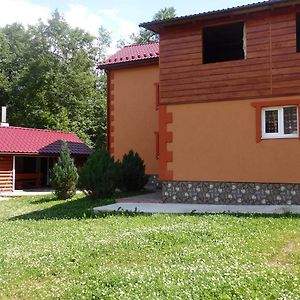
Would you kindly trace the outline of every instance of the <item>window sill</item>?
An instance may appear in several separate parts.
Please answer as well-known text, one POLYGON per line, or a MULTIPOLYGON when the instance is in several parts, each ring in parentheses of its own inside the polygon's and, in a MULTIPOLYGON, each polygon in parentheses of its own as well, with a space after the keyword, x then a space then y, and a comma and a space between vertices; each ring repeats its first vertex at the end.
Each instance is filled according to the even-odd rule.
POLYGON ((297 135, 275 135, 277 136, 273 135, 275 136, 262 136, 261 140, 262 138, 262 140, 277 139, 299 139, 299 136, 297 135))
POLYGON ((247 60, 246 56, 245 58, 240 58, 227 60, 217 61, 208 62, 202 61, 203 66, 204 65, 219 64, 226 63, 224 64, 229 63, 230 63, 238 61, 240 62, 247 61, 247 60))

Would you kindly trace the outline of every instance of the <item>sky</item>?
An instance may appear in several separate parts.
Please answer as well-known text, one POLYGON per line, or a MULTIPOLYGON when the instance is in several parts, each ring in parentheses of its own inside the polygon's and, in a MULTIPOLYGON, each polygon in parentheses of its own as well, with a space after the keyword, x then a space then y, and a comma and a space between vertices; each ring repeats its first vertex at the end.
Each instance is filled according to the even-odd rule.
POLYGON ((35 24, 38 20, 47 21, 53 11, 57 9, 62 13, 67 22, 73 27, 79 27, 97 36, 98 27, 103 26, 111 33, 113 42, 109 52, 114 52, 116 49, 116 44, 119 39, 127 39, 130 34, 139 30, 138 25, 143 22, 151 21, 155 13, 161 8, 173 6, 176 10, 176 15, 181 16, 242 5, 262 1, 256 0, 220 0, 216 1, 202 0, 152 0, 148 1, 138 0, 76 0, 0 0, 0 27, 16 22, 26 25, 31 24, 35 24))

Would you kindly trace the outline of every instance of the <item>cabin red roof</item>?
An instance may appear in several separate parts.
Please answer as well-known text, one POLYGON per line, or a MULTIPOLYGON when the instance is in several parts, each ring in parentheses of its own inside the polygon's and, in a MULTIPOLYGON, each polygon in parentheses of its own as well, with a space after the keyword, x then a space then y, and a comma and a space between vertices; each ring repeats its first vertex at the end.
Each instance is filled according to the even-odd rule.
POLYGON ((91 153, 91 149, 84 144, 74 133, 58 131, 38 129, 27 128, 17 127, 0 127, 0 153, 19 154, 47 154, 51 155, 60 153, 62 142, 65 141, 67 142, 71 153, 77 155, 88 155, 91 153))
POLYGON ((104 69, 110 66, 115 66, 119 64, 130 63, 150 61, 154 60, 158 60, 159 56, 159 44, 158 42, 154 42, 152 43, 136 45, 132 45, 126 46, 102 62, 99 66, 99 68, 104 69))

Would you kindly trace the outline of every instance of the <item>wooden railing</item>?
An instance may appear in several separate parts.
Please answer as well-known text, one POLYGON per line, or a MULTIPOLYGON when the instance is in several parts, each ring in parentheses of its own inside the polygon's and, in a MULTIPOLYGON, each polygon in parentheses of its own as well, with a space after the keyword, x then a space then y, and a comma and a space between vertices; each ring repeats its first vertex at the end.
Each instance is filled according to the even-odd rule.
POLYGON ((12 191, 13 187, 13 175, 12 171, 0 171, 0 192, 5 191, 12 191))

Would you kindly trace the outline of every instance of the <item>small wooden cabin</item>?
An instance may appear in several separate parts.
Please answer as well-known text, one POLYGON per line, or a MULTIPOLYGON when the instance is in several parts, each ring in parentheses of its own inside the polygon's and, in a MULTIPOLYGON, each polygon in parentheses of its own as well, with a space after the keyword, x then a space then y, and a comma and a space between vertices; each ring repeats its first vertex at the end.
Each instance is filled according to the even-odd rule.
POLYGON ((63 141, 67 142, 68 146, 77 166, 81 167, 91 153, 91 149, 84 144, 74 133, 67 132, 16 127, 10 127, 1 122, 0 131, 0 192, 11 192, 15 190, 41 188, 49 186, 49 172, 56 161, 60 153, 61 147, 63 141))

